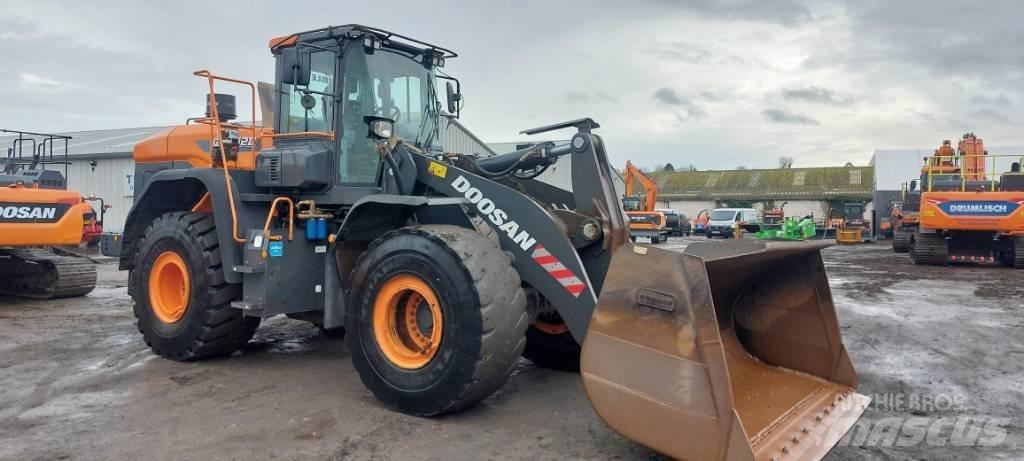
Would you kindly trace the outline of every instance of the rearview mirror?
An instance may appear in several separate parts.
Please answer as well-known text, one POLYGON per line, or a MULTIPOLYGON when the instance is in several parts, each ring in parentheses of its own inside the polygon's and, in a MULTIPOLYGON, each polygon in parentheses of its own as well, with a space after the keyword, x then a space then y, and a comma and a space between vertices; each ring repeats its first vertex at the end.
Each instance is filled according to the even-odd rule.
POLYGON ((281 66, 282 83, 291 84, 298 86, 309 86, 311 69, 310 60, 311 53, 306 52, 300 52, 295 46, 282 49, 280 58, 281 66))
POLYGON ((916 190, 917 186, 917 180, 912 180, 910 181, 909 190, 912 191, 916 190))
POLYGON ((446 84, 447 106, 447 111, 458 118, 458 103, 462 98, 461 94, 453 85, 451 81, 447 81, 446 84))

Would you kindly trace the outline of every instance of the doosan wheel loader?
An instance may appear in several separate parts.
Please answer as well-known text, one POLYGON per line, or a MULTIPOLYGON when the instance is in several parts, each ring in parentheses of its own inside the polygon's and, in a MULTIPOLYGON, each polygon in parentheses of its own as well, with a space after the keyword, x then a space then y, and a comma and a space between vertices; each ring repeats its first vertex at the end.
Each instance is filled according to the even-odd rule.
POLYGON ((488 157, 444 151, 439 133, 443 120, 436 82, 444 78, 448 113, 459 115, 459 82, 437 70, 457 54, 442 47, 377 28, 346 24, 273 38, 269 46, 277 67, 272 88, 198 71, 209 85, 208 116, 153 136, 135 147, 138 194, 126 224, 120 265, 130 271, 129 288, 142 337, 156 354, 180 361, 237 352, 251 337, 261 320, 281 314, 315 323, 328 330, 343 328, 354 369, 384 406, 413 415, 437 415, 472 406, 503 385, 523 353, 542 366, 580 370, 585 389, 598 414, 615 430, 662 453, 689 460, 820 459, 857 419, 869 400, 856 392, 858 378, 844 347, 820 253, 826 242, 749 242, 694 244, 681 253, 630 243, 627 220, 612 183, 613 171, 595 121, 586 118, 524 131, 528 135, 572 129, 571 140, 564 144, 538 143, 507 154, 488 157), (256 94, 261 92, 264 125, 235 123, 235 99, 216 92, 215 85, 242 85, 254 103, 248 120, 256 120, 256 94), (571 155, 572 189, 553 201, 551 187, 535 179, 545 168, 571 155))

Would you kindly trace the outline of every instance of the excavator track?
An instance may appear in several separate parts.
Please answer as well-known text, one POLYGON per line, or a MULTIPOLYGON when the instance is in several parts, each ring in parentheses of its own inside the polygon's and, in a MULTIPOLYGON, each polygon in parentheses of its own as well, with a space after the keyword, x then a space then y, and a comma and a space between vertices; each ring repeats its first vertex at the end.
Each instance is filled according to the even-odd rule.
POLYGON ((907 253, 910 249, 910 239, 914 232, 909 232, 900 230, 896 230, 893 235, 892 244, 893 251, 897 253, 907 253))
POLYGON ((1015 236, 1005 237, 1008 239, 1011 246, 1011 250, 1002 256, 1002 262, 1007 265, 1017 269, 1024 269, 1024 236, 1017 235, 1015 236))
POLYGON ((945 238, 942 234, 917 232, 914 236, 914 241, 909 251, 913 263, 920 265, 946 265, 949 261, 949 255, 948 244, 945 238))
POLYGON ((95 265, 86 258, 57 255, 48 249, 34 248, 21 248, 17 249, 0 249, 0 294, 39 299, 46 299, 82 296, 90 292, 95 288, 97 276, 95 265))

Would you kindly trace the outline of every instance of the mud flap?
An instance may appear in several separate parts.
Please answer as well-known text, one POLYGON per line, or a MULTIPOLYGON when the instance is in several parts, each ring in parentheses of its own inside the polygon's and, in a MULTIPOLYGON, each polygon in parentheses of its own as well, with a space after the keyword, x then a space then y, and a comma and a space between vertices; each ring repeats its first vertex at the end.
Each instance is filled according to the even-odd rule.
POLYGON ((687 460, 820 460, 857 420, 871 399, 854 392, 859 380, 844 347, 820 252, 828 242, 773 242, 739 241, 727 243, 693 243, 682 253, 631 244, 622 245, 615 253, 583 346, 581 365, 585 389, 598 414, 610 427, 633 440, 672 457, 687 460))

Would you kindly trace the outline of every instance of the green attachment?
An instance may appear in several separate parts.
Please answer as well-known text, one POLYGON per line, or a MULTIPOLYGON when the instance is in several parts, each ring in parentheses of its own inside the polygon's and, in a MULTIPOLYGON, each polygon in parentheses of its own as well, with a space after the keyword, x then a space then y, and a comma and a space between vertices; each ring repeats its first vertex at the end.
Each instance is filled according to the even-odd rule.
POLYGON ((764 229, 756 233, 756 238, 762 240, 805 240, 814 236, 816 232, 814 223, 811 219, 806 217, 798 220, 797 218, 788 217, 784 219, 781 228, 774 228, 764 229))

